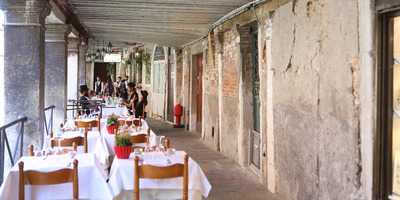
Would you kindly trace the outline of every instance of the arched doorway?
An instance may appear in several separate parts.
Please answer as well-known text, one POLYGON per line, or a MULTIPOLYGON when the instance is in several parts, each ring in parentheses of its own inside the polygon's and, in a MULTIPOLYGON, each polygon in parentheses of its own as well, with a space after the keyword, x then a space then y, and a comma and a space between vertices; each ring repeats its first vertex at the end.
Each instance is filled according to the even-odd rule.
POLYGON ((153 94, 152 101, 152 112, 155 117, 159 117, 163 119, 164 119, 165 99, 165 88, 166 78, 165 80, 166 74, 165 75, 166 69, 166 60, 164 48, 162 47, 157 46, 154 51, 153 58, 153 79, 152 84, 153 82, 152 88, 153 89, 152 96, 153 94))

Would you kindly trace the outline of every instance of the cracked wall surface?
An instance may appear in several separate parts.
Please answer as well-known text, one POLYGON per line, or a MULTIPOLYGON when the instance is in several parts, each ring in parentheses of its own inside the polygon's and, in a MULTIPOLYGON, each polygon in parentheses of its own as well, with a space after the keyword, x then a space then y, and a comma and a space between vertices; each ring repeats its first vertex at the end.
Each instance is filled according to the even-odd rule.
POLYGON ((360 159, 359 99, 358 95, 359 87, 358 44, 358 15, 357 1, 353 0, 334 1, 330 0, 305 0, 294 1, 278 8, 273 19, 272 60, 275 73, 273 78, 274 126, 278 193, 282 194, 285 199, 359 199, 360 179, 360 159))
MULTIPOLYGON (((362 70, 366 67, 373 68, 371 64, 361 67, 360 61, 359 26, 359 0, 274 0, 260 6, 254 11, 249 10, 220 25, 209 34, 207 38, 196 43, 202 43, 206 40, 207 63, 204 69, 204 93, 203 138, 205 142, 250 170, 248 159, 244 155, 249 147, 247 132, 249 128, 246 124, 249 119, 247 106, 252 104, 245 99, 250 95, 246 63, 247 50, 243 27, 258 20, 259 34, 258 40, 261 110, 261 169, 257 173, 270 192, 277 193, 281 200, 315 200, 369 199, 372 189, 367 187, 372 184, 372 172, 363 170, 373 168, 369 158, 365 159, 365 154, 372 149, 372 141, 361 138, 371 136, 373 130, 368 130, 366 135, 361 134, 365 129, 360 126, 366 121, 361 121, 362 92, 361 88, 362 70)), ((374 80, 363 80, 372 86, 374 80)), ((364 99, 374 94, 364 95, 364 99)), ((190 46, 183 49, 190 51, 190 46)))

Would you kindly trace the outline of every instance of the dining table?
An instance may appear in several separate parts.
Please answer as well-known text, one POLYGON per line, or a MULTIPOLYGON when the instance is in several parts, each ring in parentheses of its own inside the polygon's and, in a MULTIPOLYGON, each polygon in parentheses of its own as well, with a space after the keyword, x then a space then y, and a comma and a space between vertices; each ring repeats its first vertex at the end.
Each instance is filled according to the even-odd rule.
MULTIPOLYGON (((46 172, 53 171, 65 168, 72 168, 72 163, 73 159, 78 159, 78 171, 79 195, 80 199, 112 200, 114 197, 110 186, 107 182, 107 176, 102 169, 100 164, 94 155, 95 154, 77 154, 67 153, 69 154, 57 155, 22 157, 17 163, 24 161, 24 171, 31 170, 42 172, 46 172)), ((25 187, 25 200, 43 200, 66 199, 72 199, 72 183, 63 183, 65 184, 35 186, 27 185, 25 187)), ((18 199, 19 169, 17 164, 12 167, 5 179, 0 190, 0 199, 9 200, 14 200, 18 199)))
MULTIPOLYGON (((109 168, 111 164, 110 157, 113 157, 115 154, 114 150, 115 142, 115 134, 108 133, 106 125, 107 118, 101 118, 100 121, 100 131, 98 127, 95 127, 88 131, 87 137, 88 153, 93 153, 97 158, 102 165, 105 170, 109 168)), ((66 125, 66 130, 59 135, 55 135, 57 140, 61 140, 75 137, 80 136, 84 137, 84 130, 75 127, 75 123, 77 120, 88 121, 98 120, 94 118, 86 118, 84 119, 71 119, 67 120, 66 125)), ((122 127, 131 135, 147 134, 149 127, 145 119, 137 119, 130 117, 120 117, 119 120, 142 120, 139 127, 132 126, 128 127, 122 127)), ((159 137, 153 132, 155 131, 150 130, 149 145, 154 146, 158 144, 159 137)), ((47 138, 44 145, 44 149, 50 148, 50 138, 47 138)), ((78 146, 77 151, 79 153, 84 153, 84 146, 78 146)))
MULTIPOLYGON (((108 133, 106 125, 107 117, 100 118, 100 128, 94 127, 87 133, 88 153, 85 153, 83 146, 79 146, 77 151, 67 151, 68 153, 59 155, 61 148, 57 146, 50 148, 50 139, 47 138, 42 150, 35 149, 35 156, 27 157, 23 157, 17 162, 24 161, 25 170, 34 170, 42 172, 52 171, 64 168, 72 168, 72 164, 73 159, 78 159, 79 199, 107 200, 113 199, 118 200, 133 199, 134 163, 134 156, 140 157, 142 164, 147 164, 157 166, 167 166, 184 162, 185 151, 176 151, 171 148, 170 151, 163 151, 161 142, 164 136, 158 136, 154 131, 150 129, 146 120, 142 119, 136 119, 131 116, 119 115, 118 121, 141 120, 140 125, 136 125, 127 126, 127 123, 120 126, 120 130, 131 135, 147 134, 150 130, 149 144, 142 144, 145 148, 142 150, 132 152, 129 159, 120 159, 115 156, 114 148, 115 144, 115 134, 108 133), (47 153, 52 155, 40 155, 38 152, 47 153)), ((147 200, 162 199, 166 200, 179 199, 182 197, 182 177, 178 178, 160 179, 140 179, 140 188, 141 200, 147 200)), ((72 183, 65 184, 33 186, 27 185, 25 188, 26 200, 35 199, 43 200, 58 199, 71 199, 72 195, 72 183)), ((211 189, 211 185, 201 168, 196 161, 189 157, 189 200, 200 200, 208 197, 211 189)), ((19 177, 18 164, 15 164, 5 178, 0 190, 0 199, 18 199, 18 189, 19 177)), ((64 130, 56 134, 56 139, 60 140, 80 136, 84 136, 84 129, 79 129, 75 127, 76 120, 82 120, 87 121, 96 120, 96 118, 85 118, 81 119, 73 119, 69 120, 65 123, 64 130)), ((109 115, 124 112, 122 107, 116 107, 107 111, 109 115)))
MULTIPOLYGON (((115 158, 112 165, 109 177, 109 183, 115 197, 117 200, 133 199, 134 177, 134 161, 135 153, 132 152, 129 159, 121 159, 115 158)), ((140 179, 140 190, 141 200, 168 199, 182 199, 182 184, 183 178, 178 176, 178 178, 158 179, 140 179)), ((211 189, 211 186, 207 178, 199 165, 191 158, 189 158, 189 200, 200 200, 204 197, 207 198, 211 189)), ((178 151, 170 153, 159 151, 155 151, 153 152, 143 152, 138 155, 142 161, 142 164, 146 164, 156 166, 167 166, 184 162, 184 157, 186 153, 183 151, 178 151)))

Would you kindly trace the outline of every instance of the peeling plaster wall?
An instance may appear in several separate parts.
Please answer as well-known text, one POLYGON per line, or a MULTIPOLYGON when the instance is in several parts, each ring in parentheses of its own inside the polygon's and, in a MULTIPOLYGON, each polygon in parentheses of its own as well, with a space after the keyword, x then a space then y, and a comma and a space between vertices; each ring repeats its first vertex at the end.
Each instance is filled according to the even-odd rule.
POLYGON ((219 134, 219 107, 218 109, 219 101, 218 92, 219 88, 218 79, 219 78, 217 65, 216 64, 216 56, 215 37, 214 33, 209 33, 207 40, 207 50, 205 55, 206 63, 204 66, 203 83, 203 93, 204 97, 203 104, 203 125, 202 132, 203 140, 208 144, 215 150, 219 150, 219 140, 218 142, 219 134))
POLYGON ((239 44, 240 40, 239 33, 235 29, 231 29, 227 30, 223 33, 224 40, 223 45, 223 66, 221 76, 222 74, 222 98, 220 99, 222 106, 220 116, 221 116, 220 127, 220 131, 221 139, 220 144, 221 152, 237 161, 238 157, 238 152, 239 112, 238 105, 239 107, 239 67, 241 66, 240 61, 240 48, 239 44))
MULTIPOLYGON (((260 178, 267 188, 285 200, 354 199, 372 199, 372 156, 375 113, 373 108, 375 100, 373 46, 369 43, 372 38, 371 24, 373 20, 371 12, 371 3, 359 0, 274 0, 259 6, 255 11, 257 16, 251 11, 247 11, 217 27, 207 36, 207 63, 204 67, 204 91, 203 140, 212 147, 246 167, 245 157, 239 158, 247 151, 238 147, 242 144, 246 145, 246 123, 244 111, 246 90, 249 80, 246 76, 246 53, 241 28, 254 20, 258 20, 260 82, 262 151, 265 155, 261 162, 260 178), (211 133, 214 126, 214 138, 211 133)), ((191 46, 184 48, 183 52, 187 52, 188 56, 183 56, 183 73, 191 62, 191 46)), ((188 94, 182 93, 183 100, 188 94)))
POLYGON ((360 174, 362 170, 360 160, 359 87, 358 42, 358 2, 354 0, 302 0, 289 3, 277 9, 273 18, 272 60, 274 72, 273 102, 274 100, 273 119, 276 155, 277 181, 277 192, 282 195, 283 199, 361 199, 359 192, 361 185, 360 174))

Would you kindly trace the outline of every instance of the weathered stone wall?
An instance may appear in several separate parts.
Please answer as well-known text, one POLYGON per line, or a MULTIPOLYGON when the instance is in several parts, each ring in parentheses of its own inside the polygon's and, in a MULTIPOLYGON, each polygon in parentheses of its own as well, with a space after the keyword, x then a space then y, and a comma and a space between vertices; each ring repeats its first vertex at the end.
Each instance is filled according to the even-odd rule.
POLYGON ((224 39, 223 44, 223 57, 222 80, 222 97, 221 101, 222 109, 221 115, 220 128, 221 139, 220 144, 221 152, 230 157, 236 160, 238 159, 238 140, 237 140, 239 129, 239 111, 238 107, 239 101, 239 75, 240 57, 239 34, 236 29, 226 30, 223 35, 224 39))
MULTIPOLYGON (((251 126, 249 112, 251 85, 248 44, 245 27, 251 22, 258 21, 258 39, 261 112, 261 168, 259 174, 270 191, 278 193, 281 199, 302 199, 306 200, 317 199, 368 199, 371 189, 365 185, 371 185, 370 172, 362 172, 363 168, 371 169, 373 163, 362 160, 361 146, 367 147, 365 151, 372 149, 372 144, 363 144, 360 138, 360 68, 358 63, 359 57, 359 0, 277 0, 261 5, 253 11, 247 11, 217 27, 208 35, 207 56, 204 67, 203 138, 205 142, 241 164, 247 167, 248 131, 251 126), (214 138, 211 134, 214 126, 214 138)), ((190 67, 191 59, 190 46, 183 49, 187 56, 183 56, 183 72, 190 67)), ((374 80, 364 79, 372 85, 374 80)), ((183 92, 182 96, 185 100, 187 93, 183 92)))
POLYGON ((203 103, 203 119, 202 134, 204 141, 208 144, 214 149, 219 151, 219 144, 218 140, 219 136, 219 110, 218 106, 219 106, 218 92, 219 88, 218 79, 219 77, 218 70, 215 52, 216 53, 214 33, 210 33, 207 39, 207 50, 205 56, 206 63, 204 64, 203 75, 203 96, 204 94, 203 103))
POLYGON ((358 7, 356 0, 301 0, 286 4, 277 9, 272 20, 272 66, 274 71, 273 82, 273 120, 275 143, 277 177, 277 190, 283 199, 360 199, 358 192, 361 186, 360 175, 362 169, 360 161, 359 99, 358 35, 358 7))

